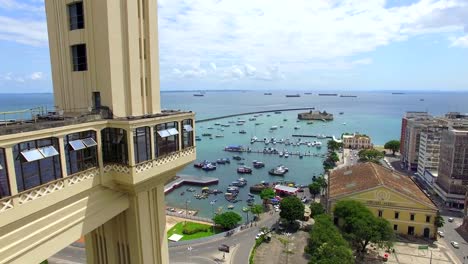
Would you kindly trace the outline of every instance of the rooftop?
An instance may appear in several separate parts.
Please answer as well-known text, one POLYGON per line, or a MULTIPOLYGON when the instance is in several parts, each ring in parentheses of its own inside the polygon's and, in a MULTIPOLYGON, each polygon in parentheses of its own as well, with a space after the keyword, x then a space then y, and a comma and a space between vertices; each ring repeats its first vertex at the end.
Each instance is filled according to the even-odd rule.
POLYGON ((103 109, 98 111, 91 111, 87 113, 82 113, 78 114, 74 113, 65 113, 51 112, 39 114, 34 117, 34 119, 16 120, 6 120, 0 124, 0 135, 6 135, 10 134, 34 131, 44 129, 67 126, 72 125, 103 120, 126 121, 133 121, 142 120, 150 118, 158 118, 178 115, 191 112, 187 112, 178 110, 164 110, 160 113, 149 115, 122 117, 117 117, 113 116, 111 111, 107 109, 103 109))
POLYGON ((436 208, 436 207, 433 203, 419 187, 408 177, 395 171, 371 162, 367 162, 344 168, 331 171, 329 183, 330 182, 329 196, 331 199, 371 189, 380 186, 384 186, 396 192, 412 198, 416 200, 424 203, 431 207, 436 208))

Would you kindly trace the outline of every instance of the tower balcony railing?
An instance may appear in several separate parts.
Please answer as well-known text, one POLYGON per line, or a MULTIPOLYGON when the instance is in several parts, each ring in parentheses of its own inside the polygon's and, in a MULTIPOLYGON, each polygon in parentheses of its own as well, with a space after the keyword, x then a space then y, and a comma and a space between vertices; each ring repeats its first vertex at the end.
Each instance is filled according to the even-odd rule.
POLYGON ((172 167, 177 167, 178 164, 175 164, 178 160, 181 165, 185 165, 195 159, 196 151, 196 146, 191 146, 178 151, 172 152, 162 156, 157 157, 154 159, 143 162, 133 165, 127 165, 123 164, 111 163, 104 164, 104 173, 113 174, 113 179, 120 182, 125 182, 133 184, 141 180, 142 177, 140 175, 147 173, 151 175, 156 175, 151 171, 166 171, 172 167), (170 165, 167 167, 165 166, 170 165))
MULTIPOLYGON (((48 184, 41 185, 16 194, 12 196, 5 197, 0 200, 0 215, 4 213, 13 209, 19 208, 23 205, 39 199, 50 194, 63 190, 68 187, 71 187, 79 184, 85 181, 92 180, 99 176, 99 169, 95 167, 69 176, 65 178, 61 178, 47 183, 48 184)), ((98 185, 98 181, 92 181, 90 188, 98 185)))

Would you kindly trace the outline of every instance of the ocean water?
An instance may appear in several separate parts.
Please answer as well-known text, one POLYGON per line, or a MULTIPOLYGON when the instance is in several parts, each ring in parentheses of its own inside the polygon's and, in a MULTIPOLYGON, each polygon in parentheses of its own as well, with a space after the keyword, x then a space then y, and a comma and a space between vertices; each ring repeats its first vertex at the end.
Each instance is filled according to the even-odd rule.
MULTIPOLYGON (((202 141, 197 142, 197 161, 207 160, 214 161, 219 158, 230 157, 231 165, 218 165, 217 170, 208 172, 197 169, 190 163, 180 174, 199 175, 219 178, 219 184, 209 188, 225 191, 228 184, 240 177, 235 171, 239 165, 231 159, 234 154, 222 151, 225 146, 237 144, 249 146, 253 149, 262 150, 265 144, 257 143, 250 145, 250 137, 255 136, 261 139, 265 137, 286 138, 292 139, 292 134, 321 134, 338 136, 345 132, 361 132, 370 136, 374 144, 383 145, 386 141, 400 138, 401 118, 405 111, 427 111, 435 115, 442 115, 449 111, 468 112, 468 93, 442 92, 416 92, 394 95, 389 92, 342 92, 346 94, 358 95, 357 99, 331 96, 318 96, 316 92, 309 96, 300 91, 301 97, 295 98, 285 98, 286 92, 272 92, 274 95, 265 95, 258 91, 233 91, 215 92, 206 92, 205 97, 194 97, 192 92, 161 92, 162 107, 166 109, 194 110, 197 119, 202 119, 239 113, 290 108, 311 107, 333 113, 335 117, 333 121, 325 123, 318 121, 310 125, 305 122, 296 122, 297 111, 259 116, 256 121, 247 121, 243 127, 232 124, 222 132, 215 123, 223 123, 240 118, 246 120, 253 115, 225 119, 201 123, 197 123, 197 135, 207 132, 225 136, 221 138, 212 138, 202 137, 202 141), (269 128, 274 125, 283 127, 274 132, 269 132, 269 128), (238 134, 239 130, 245 130, 247 134, 238 134), (294 130, 294 126, 300 126, 300 130, 294 130), (253 123, 264 123, 256 127, 253 123), (213 126, 213 131, 207 128, 213 126)), ((267 167, 254 170, 252 175, 243 175, 248 181, 248 185, 242 189, 238 199, 245 200, 235 204, 234 211, 240 212, 246 201, 249 186, 262 181, 272 182, 281 178, 268 175, 268 170, 280 164, 287 166, 290 170, 283 179, 301 184, 309 184, 313 175, 322 174, 322 157, 305 157, 301 160, 296 156, 291 156, 287 159, 276 156, 243 152, 244 163, 250 167, 253 160, 264 161, 267 167)), ((167 206, 184 208, 187 199, 189 208, 199 210, 199 216, 211 217, 212 211, 222 207, 225 211, 228 204, 222 195, 204 200, 198 200, 192 197, 193 193, 186 192, 186 187, 180 187, 166 196, 167 206), (209 204, 212 199, 218 200, 212 208, 209 204)), ((53 94, 0 94, 0 111, 20 110, 40 106, 53 107, 53 94)), ((320 149, 304 146, 296 147, 270 144, 269 146, 282 150, 286 148, 291 152, 308 152, 321 154, 326 152, 326 140, 321 140, 324 146, 320 149)), ((195 187, 196 192, 200 192, 202 187, 195 187)), ((297 93, 291 91, 287 94, 297 93)), ((261 202, 257 196, 257 202, 261 202)))

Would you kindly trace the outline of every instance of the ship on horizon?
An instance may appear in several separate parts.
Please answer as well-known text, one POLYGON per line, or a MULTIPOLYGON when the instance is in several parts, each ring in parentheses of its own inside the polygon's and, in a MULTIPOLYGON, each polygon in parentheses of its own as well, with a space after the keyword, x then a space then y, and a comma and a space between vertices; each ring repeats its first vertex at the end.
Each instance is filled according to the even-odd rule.
POLYGON ((346 97, 355 98, 358 96, 356 95, 340 95, 340 97, 346 97))
POLYGON ((320 93, 317 95, 322 96, 336 96, 339 94, 333 93, 320 93))
POLYGON ((300 94, 289 94, 291 95, 286 95, 286 97, 301 97, 300 94))

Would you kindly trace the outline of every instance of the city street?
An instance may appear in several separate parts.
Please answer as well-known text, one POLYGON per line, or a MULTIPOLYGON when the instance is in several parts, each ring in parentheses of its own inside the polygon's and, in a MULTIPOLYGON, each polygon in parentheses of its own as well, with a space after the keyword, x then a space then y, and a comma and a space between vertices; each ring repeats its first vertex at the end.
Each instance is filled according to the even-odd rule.
POLYGON ((275 212, 272 216, 266 213, 261 216, 261 220, 257 222, 257 226, 250 227, 239 232, 229 237, 201 243, 169 248, 170 258, 170 263, 175 264, 187 264, 185 263, 197 264, 220 263, 215 261, 215 259, 223 260, 223 252, 218 251, 218 247, 221 243, 230 246, 231 253, 226 253, 226 263, 248 263, 250 251, 254 246, 256 234, 260 232, 260 228, 265 226, 270 227, 279 220, 279 214, 275 212))

